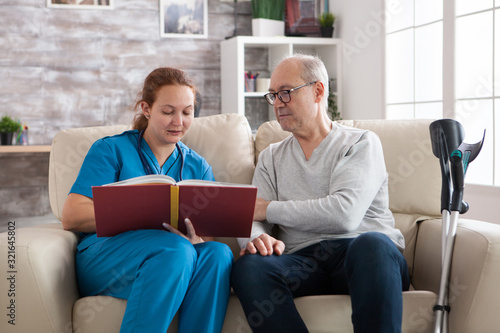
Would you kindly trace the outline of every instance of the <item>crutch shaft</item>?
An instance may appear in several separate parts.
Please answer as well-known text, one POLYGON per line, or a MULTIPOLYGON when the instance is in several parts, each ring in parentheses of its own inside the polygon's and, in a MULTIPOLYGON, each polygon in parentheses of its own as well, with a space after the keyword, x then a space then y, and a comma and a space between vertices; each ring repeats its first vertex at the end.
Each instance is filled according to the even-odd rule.
POLYGON ((437 304, 434 308, 436 315, 435 329, 434 332, 441 332, 446 333, 443 329, 443 322, 446 315, 445 312, 449 312, 449 307, 446 301, 448 291, 449 277, 450 273, 454 242, 457 228, 459 212, 457 211, 452 211, 450 217, 450 224, 446 240, 443 263, 440 282, 437 304))

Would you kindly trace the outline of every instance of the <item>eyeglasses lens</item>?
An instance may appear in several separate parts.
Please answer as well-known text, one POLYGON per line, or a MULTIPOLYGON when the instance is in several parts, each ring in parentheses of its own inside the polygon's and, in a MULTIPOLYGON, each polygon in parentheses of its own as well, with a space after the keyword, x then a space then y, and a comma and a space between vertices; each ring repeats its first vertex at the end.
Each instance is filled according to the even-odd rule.
POLYGON ((279 99, 284 103, 286 103, 290 102, 290 94, 288 90, 282 90, 284 91, 279 91, 278 94, 279 99))
POLYGON ((289 91, 285 90, 274 93, 269 93, 265 95, 266 100, 267 100, 270 105, 274 105, 276 99, 276 95, 283 103, 287 103, 291 100, 289 91))
POLYGON ((265 97, 267 101, 270 105, 274 105, 275 95, 273 93, 269 93, 265 95, 265 97))

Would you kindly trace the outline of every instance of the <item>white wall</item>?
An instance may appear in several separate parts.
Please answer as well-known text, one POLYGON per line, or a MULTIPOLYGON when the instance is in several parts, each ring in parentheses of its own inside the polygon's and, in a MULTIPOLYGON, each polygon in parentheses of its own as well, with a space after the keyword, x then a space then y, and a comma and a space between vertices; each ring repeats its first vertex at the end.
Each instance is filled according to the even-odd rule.
MULTIPOLYGON (((355 1, 345 0, 330 0, 330 9, 337 17, 335 25, 335 37, 342 38, 344 44, 343 77, 344 82, 343 91, 343 107, 342 114, 344 119, 380 119, 385 118, 385 62, 384 57, 385 49, 384 12, 391 16, 390 9, 384 9, 384 0, 359 0, 355 1)), ((467 184, 464 193, 464 199, 470 204, 470 210, 462 218, 481 220, 500 224, 496 208, 500 200, 500 187, 486 186, 467 184)))
POLYGON ((384 25, 383 16, 384 0, 359 0, 355 1, 345 0, 330 0, 330 11, 336 15, 335 32, 335 37, 342 38, 344 47, 343 62, 343 108, 342 113, 343 119, 379 119, 385 117, 384 49, 384 25))

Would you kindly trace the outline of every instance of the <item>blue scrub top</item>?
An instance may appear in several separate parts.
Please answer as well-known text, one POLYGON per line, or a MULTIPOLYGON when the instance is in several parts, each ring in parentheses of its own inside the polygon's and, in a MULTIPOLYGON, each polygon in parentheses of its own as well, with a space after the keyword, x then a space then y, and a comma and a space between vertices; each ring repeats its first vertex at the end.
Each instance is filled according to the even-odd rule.
MULTIPOLYGON (((99 139, 92 145, 84 160, 76 180, 69 193, 77 193, 92 198, 92 186, 98 186, 136 177, 148 174, 138 154, 138 146, 139 130, 130 130, 114 136, 110 136, 99 139)), ((182 179, 193 179, 214 180, 214 176, 210 165, 199 155, 181 142, 178 142, 184 157, 184 166, 182 172, 182 179)), ((158 174, 165 174, 179 181, 181 169, 181 160, 178 149, 174 150, 161 168, 146 140, 141 140, 141 148, 145 158, 151 170, 158 174)), ((85 244, 80 243, 78 248, 87 247, 97 241, 95 234, 83 234, 85 244), (90 235, 93 240, 87 239, 90 235)))

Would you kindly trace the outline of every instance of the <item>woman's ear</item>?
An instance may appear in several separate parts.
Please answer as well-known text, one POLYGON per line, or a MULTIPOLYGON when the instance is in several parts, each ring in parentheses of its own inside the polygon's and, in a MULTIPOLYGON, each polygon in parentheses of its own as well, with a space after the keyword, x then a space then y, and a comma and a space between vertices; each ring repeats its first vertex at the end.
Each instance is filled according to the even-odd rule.
POLYGON ((142 101, 140 105, 142 110, 143 115, 148 119, 150 118, 150 110, 149 106, 146 102, 142 101))

